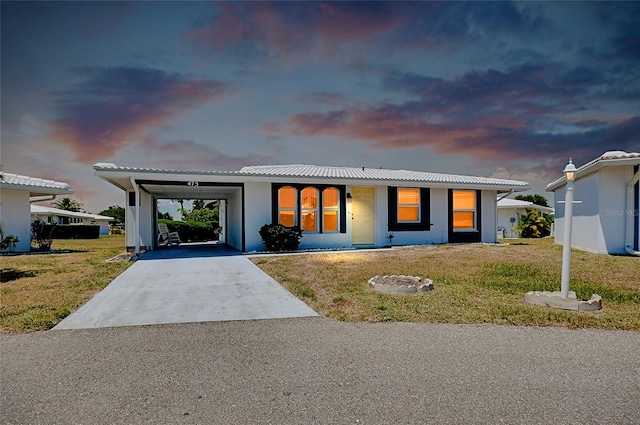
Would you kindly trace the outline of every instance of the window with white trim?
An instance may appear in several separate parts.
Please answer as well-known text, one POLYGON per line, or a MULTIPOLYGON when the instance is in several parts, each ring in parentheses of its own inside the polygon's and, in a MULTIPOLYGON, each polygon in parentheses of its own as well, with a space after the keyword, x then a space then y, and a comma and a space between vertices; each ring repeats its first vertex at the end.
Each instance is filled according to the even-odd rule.
POLYGON ((278 223, 288 227, 292 227, 296 225, 297 211, 297 192, 295 188, 287 186, 279 189, 278 192, 278 223))
POLYGON ((301 192, 301 213, 302 223, 301 227, 303 231, 307 231, 314 232, 318 231, 318 190, 314 187, 305 187, 301 192))
POLYGON ((334 187, 323 189, 323 232, 339 232, 339 190, 334 187))
POLYGON ((420 189, 414 188, 397 188, 397 219, 398 223, 416 223, 420 222, 421 213, 420 212, 420 189))

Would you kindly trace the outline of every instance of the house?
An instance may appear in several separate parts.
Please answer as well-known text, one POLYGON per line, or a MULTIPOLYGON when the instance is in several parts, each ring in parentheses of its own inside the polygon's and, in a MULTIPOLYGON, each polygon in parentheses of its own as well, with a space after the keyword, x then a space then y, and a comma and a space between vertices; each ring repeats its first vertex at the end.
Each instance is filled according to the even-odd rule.
POLYGON ((553 208, 543 206, 535 204, 533 202, 501 197, 497 201, 497 221, 498 237, 514 238, 519 238, 519 233, 512 228, 517 225, 521 217, 527 214, 529 210, 536 210, 540 215, 544 213, 553 213, 553 208))
POLYGON ((274 165, 245 167, 238 171, 189 171, 125 167, 109 163, 94 164, 95 174, 126 192, 125 223, 127 249, 154 249, 156 241, 157 199, 219 199, 220 241, 243 252, 266 249, 258 233, 262 224, 279 223, 287 226, 298 225, 304 230, 300 248, 382 247, 390 244, 390 233, 394 244, 425 244, 455 242, 496 242, 496 198, 499 193, 529 190, 529 184, 521 181, 399 170, 301 165, 274 165))
POLYGON ((2 178, 0 182, 0 215, 5 236, 12 235, 17 237, 19 241, 16 245, 14 250, 18 252, 29 251, 31 246, 31 228, 30 203, 39 201, 52 200, 58 195, 68 195, 74 192, 67 183, 54 181, 33 177, 2 172, 2 178))
POLYGON ((38 205, 31 204, 31 216, 32 220, 37 218, 49 223, 62 224, 96 225, 100 226, 99 235, 109 235, 109 222, 114 221, 113 217, 71 211, 38 205))
MULTIPOLYGON (((640 255, 640 216, 639 212, 640 192, 640 152, 628 153, 621 151, 610 151, 576 169, 574 184, 574 200, 582 202, 573 205, 572 247, 595 253, 624 254, 640 255)), ((548 185, 546 190, 554 193, 556 208, 556 243, 562 245, 564 228, 564 203, 559 203, 565 199, 567 182, 564 176, 548 185)))

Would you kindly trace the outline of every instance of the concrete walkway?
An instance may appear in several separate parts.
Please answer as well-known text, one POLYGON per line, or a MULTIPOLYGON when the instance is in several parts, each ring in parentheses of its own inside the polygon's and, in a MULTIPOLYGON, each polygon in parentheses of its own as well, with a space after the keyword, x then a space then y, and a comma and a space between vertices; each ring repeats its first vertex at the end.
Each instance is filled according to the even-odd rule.
POLYGON ((76 329, 121 326, 217 321, 284 318, 318 316, 313 310, 290 293, 246 258, 227 248, 210 246, 181 246, 152 251, 143 254, 140 259, 78 310, 59 323, 54 329, 76 329))

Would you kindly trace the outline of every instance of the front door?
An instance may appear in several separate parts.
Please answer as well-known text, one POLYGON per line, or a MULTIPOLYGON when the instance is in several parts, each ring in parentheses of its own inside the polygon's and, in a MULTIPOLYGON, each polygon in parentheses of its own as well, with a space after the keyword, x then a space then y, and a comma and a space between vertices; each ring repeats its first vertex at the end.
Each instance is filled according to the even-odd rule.
POLYGON ((374 208, 374 188, 368 187, 353 187, 352 190, 352 245, 373 245, 375 240, 374 237, 375 213, 374 208))

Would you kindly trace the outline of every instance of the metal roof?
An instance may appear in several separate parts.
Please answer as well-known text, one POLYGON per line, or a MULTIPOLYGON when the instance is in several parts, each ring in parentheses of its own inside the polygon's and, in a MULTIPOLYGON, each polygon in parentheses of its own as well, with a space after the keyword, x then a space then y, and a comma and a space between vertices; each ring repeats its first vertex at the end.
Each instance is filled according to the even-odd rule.
POLYGON ((0 183, 1 186, 8 189, 25 190, 47 194, 53 194, 74 193, 70 186, 66 183, 28 176, 2 172, 2 179, 0 183))
POLYGON ((31 205, 30 210, 32 214, 48 214, 60 216, 77 217, 81 218, 85 218, 97 220, 108 220, 112 221, 115 220, 113 217, 94 214, 72 211, 32 204, 31 205))
MULTIPOLYGON (((576 181, 585 176, 595 172, 603 167, 612 166, 639 165, 640 163, 640 152, 632 152, 628 153, 623 151, 607 151, 599 157, 577 168, 575 178, 576 181)), ((566 177, 563 176, 548 184, 545 191, 554 191, 566 184, 566 177)))
POLYGON ((497 208, 506 208, 516 209, 520 208, 529 209, 533 209, 544 212, 554 212, 553 208, 543 206, 535 204, 533 202, 514 199, 508 198, 502 198, 497 201, 497 208))
POLYGON ((238 176, 308 178, 379 181, 383 181, 472 185, 478 185, 502 187, 511 187, 517 189, 525 190, 529 188, 529 183, 520 181, 482 177, 402 170, 394 170, 377 168, 304 165, 299 164, 291 165, 273 165, 247 166, 238 171, 184 171, 168 169, 160 169, 125 167, 118 166, 110 163, 100 163, 93 166, 96 171, 115 171, 135 173, 174 174, 192 174, 238 176))

